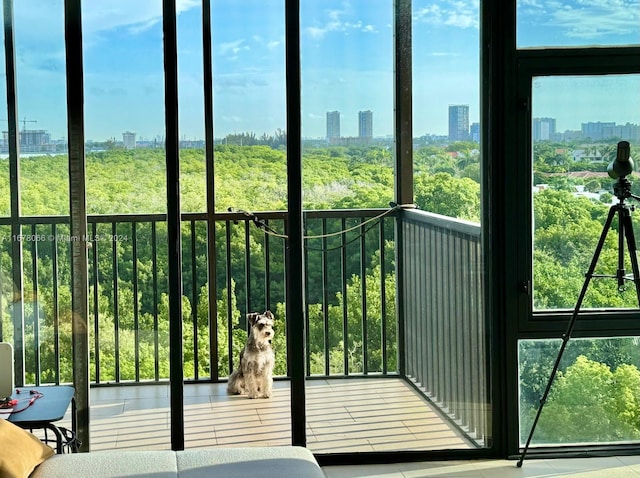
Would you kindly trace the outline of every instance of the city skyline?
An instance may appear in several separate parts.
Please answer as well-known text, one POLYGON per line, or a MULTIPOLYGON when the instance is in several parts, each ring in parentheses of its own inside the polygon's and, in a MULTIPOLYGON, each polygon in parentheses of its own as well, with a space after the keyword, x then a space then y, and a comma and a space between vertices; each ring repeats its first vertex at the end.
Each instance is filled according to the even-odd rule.
MULTIPOLYGON (((344 111, 342 136, 358 136, 358 111, 376 111, 375 137, 393 135, 393 7, 389 0, 324 0, 320 2, 301 2, 302 137, 323 138, 326 133, 326 110, 344 111)), ((162 3, 158 0, 115 0, 99 5, 83 1, 83 26, 85 81, 85 139, 97 141, 118 137, 127 129, 148 140, 164 137, 164 87, 162 41, 162 3)), ((271 134, 286 127, 285 105, 284 5, 256 0, 212 0, 214 98, 214 137, 243 132, 271 134)), ((448 134, 448 104, 469 104, 471 124, 479 122, 479 0, 413 0, 413 136, 448 134)), ((18 117, 37 121, 37 128, 48 130, 53 141, 66 136, 66 108, 63 3, 23 0, 14 3, 18 93, 18 117)), ((549 0, 518 1, 518 46, 640 45, 640 1, 630 0, 625 3, 564 1, 562 9, 549 0)), ((569 124, 594 120, 640 123, 640 75, 601 78, 576 90, 570 79, 559 79, 554 88, 545 88, 546 78, 533 81, 535 115, 556 117, 559 130, 570 129, 569 124)), ((198 0, 177 0, 178 21, 179 111, 180 138, 204 138, 201 9, 198 0)))

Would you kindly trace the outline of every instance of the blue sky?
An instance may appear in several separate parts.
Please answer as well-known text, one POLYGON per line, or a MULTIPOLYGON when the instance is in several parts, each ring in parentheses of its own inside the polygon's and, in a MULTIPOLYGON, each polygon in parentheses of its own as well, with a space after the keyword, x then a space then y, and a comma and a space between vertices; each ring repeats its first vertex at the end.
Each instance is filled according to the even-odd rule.
MULTIPOLYGON (((392 0, 301 0, 303 137, 324 137, 326 111, 340 110, 342 136, 356 136, 359 110, 373 110, 374 136, 392 135, 393 91, 392 0)), ((112 137, 121 141, 123 131, 135 131, 140 139, 162 139, 164 131, 161 0, 83 0, 86 139, 103 140, 112 137)), ((284 0, 212 0, 213 15, 215 136, 251 131, 259 135, 286 128, 285 103, 284 0)), ((472 123, 479 119, 479 0, 413 0, 414 135, 447 133, 448 104, 468 104, 472 123)), ((48 129, 54 139, 66 137, 63 0, 20 0, 15 2, 19 115, 28 129, 48 129)), ((520 47, 640 44, 640 0, 518 0, 518 43, 520 47)), ((608 121, 640 123, 640 81, 637 76, 620 82, 580 82, 580 94, 576 94, 575 83, 562 85, 543 81, 534 86, 534 115, 557 117, 559 130, 580 128, 581 121, 608 121)), ((200 0, 178 0, 180 119, 181 136, 187 139, 204 138, 201 20, 200 0)))

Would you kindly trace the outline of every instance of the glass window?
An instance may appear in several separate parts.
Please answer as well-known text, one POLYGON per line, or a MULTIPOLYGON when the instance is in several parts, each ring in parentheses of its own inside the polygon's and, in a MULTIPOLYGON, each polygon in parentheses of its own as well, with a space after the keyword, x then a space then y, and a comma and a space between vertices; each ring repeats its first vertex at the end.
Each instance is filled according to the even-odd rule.
MULTIPOLYGON (((618 141, 630 142, 631 158, 637 157, 640 144, 640 75, 604 75, 596 76, 535 77, 532 84, 533 202, 533 246, 534 309, 572 309, 577 300, 611 206, 620 202, 615 193, 619 178, 613 178, 607 173, 608 167, 616 158, 618 141)), ((591 281, 582 307, 589 308, 612 307, 637 307, 638 302, 632 282, 625 280, 620 285, 617 279, 619 252, 624 259, 623 273, 631 274, 630 254, 626 243, 620 250, 616 230, 618 220, 608 234, 594 274, 604 276, 591 281)), ((629 174, 630 192, 636 195, 640 192, 640 184, 635 184, 635 174, 629 174)), ((627 202, 632 206, 636 199, 628 198, 627 202)))
POLYGON ((606 1, 588 2, 578 0, 548 1, 517 0, 517 48, 542 47, 580 47, 640 45, 640 23, 639 19, 640 3, 636 0, 613 2, 606 1))
MULTIPOLYGON (((552 384, 547 402, 543 407, 531 444, 536 446, 582 444, 597 444, 636 441, 640 439, 640 426, 637 418, 640 407, 640 398, 638 391, 640 387, 639 354, 640 339, 636 337, 575 339, 569 341, 564 351, 556 377, 552 384)), ((543 393, 549 382, 553 366, 559 353, 560 340, 524 340, 519 342, 519 373, 520 445, 526 442, 543 393)))

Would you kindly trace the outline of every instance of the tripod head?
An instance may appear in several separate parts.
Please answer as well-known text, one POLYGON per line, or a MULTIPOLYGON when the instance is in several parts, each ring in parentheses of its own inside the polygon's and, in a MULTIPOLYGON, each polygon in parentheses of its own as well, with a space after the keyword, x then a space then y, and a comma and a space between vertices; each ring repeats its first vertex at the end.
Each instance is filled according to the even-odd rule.
POLYGON ((640 197, 634 196, 631 192, 631 182, 625 177, 634 171, 634 163, 630 156, 630 144, 626 141, 619 141, 617 147, 616 157, 608 166, 607 171, 610 177, 617 180, 613 187, 614 195, 622 202, 628 198, 633 198, 640 201, 640 197))

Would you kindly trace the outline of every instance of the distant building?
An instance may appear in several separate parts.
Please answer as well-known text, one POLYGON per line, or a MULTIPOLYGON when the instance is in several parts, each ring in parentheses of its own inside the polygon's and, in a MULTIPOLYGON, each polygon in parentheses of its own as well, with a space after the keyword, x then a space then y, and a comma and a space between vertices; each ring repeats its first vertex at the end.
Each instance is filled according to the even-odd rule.
POLYGON ((131 132, 127 131, 122 134, 123 136, 123 143, 124 149, 135 149, 136 147, 136 133, 131 132))
POLYGON ((340 111, 332 111, 326 113, 326 137, 329 142, 336 139, 340 138, 340 111))
POLYGON ((469 105, 449 105, 449 141, 469 141, 469 105))
POLYGON ((582 123, 581 128, 583 138, 588 138, 595 141, 601 140, 605 138, 609 137, 610 131, 615 127, 616 123, 614 122, 590 122, 586 123, 582 123), (608 128, 609 132, 605 133, 608 128))
MULTIPOLYGON (((22 131, 19 131, 19 143, 20 151, 24 153, 27 152, 47 152, 52 146, 50 133, 46 130, 26 130, 22 131)), ((2 144, 8 148, 9 140, 9 135, 8 131, 3 131, 3 142, 2 144)))
POLYGON ((533 118, 533 125, 532 138, 534 142, 538 141, 553 140, 556 135, 556 118, 541 117, 543 118, 533 118))
POLYGON ((369 110, 365 111, 360 111, 358 116, 359 120, 358 127, 359 135, 358 133, 359 138, 366 140, 371 140, 373 137, 373 113, 369 110))
POLYGON ((475 142, 480 142, 480 124, 476 122, 477 123, 472 123, 470 126, 470 139, 475 142))

